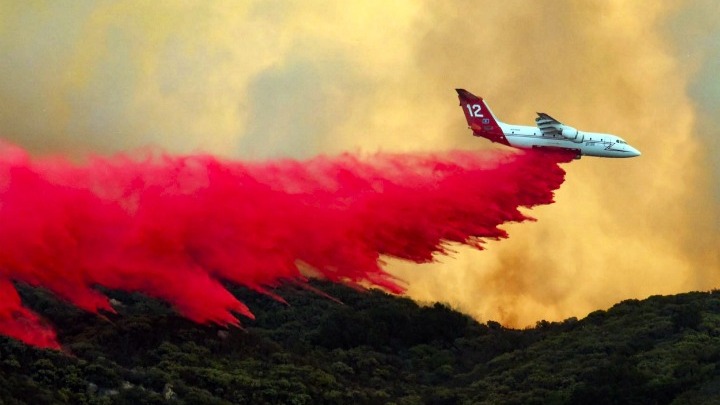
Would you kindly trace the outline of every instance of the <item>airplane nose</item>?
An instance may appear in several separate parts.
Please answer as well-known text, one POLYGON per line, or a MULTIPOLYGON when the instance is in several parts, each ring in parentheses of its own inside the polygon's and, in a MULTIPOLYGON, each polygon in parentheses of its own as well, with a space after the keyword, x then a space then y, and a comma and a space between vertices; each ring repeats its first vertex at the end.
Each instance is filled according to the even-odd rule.
POLYGON ((631 148, 631 152, 633 157, 636 157, 641 155, 641 152, 638 150, 634 148, 631 148))

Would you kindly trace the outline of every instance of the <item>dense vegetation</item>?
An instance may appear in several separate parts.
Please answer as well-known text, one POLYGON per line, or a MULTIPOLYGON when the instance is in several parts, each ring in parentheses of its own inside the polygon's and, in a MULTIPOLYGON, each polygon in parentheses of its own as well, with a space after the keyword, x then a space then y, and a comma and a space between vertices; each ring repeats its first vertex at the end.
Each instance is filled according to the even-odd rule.
POLYGON ((690 293, 674 296, 625 301, 606 311, 595 311, 583 320, 569 319, 560 323, 540 321, 534 329, 510 330, 493 321, 483 325, 441 304, 423 307, 410 300, 375 291, 364 293, 333 284, 314 284, 343 304, 298 287, 284 287, 278 292, 290 302, 287 306, 262 295, 242 290, 233 291, 255 311, 258 320, 245 322, 245 330, 196 325, 179 317, 162 304, 138 295, 110 292, 120 313, 102 318, 75 310, 42 291, 20 286, 25 301, 57 325, 67 353, 34 349, 11 339, 0 338, 0 404, 82 403, 95 404, 235 403, 270 404, 471 404, 494 403, 523 404, 601 403, 606 404, 688 404, 720 402, 720 293, 690 293))

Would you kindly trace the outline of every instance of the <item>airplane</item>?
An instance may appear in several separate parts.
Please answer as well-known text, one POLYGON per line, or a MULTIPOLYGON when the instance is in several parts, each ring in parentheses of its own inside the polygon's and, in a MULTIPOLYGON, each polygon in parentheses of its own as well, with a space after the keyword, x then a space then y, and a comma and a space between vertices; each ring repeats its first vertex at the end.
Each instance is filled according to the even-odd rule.
POLYGON ((463 89, 456 89, 462 107, 468 124, 474 135, 509 146, 522 149, 553 150, 569 151, 576 154, 574 159, 579 159, 583 156, 622 158, 641 156, 640 152, 621 138, 611 134, 580 131, 570 126, 565 125, 545 113, 539 113, 536 119, 537 127, 507 124, 500 121, 496 118, 482 98, 478 97, 463 89))

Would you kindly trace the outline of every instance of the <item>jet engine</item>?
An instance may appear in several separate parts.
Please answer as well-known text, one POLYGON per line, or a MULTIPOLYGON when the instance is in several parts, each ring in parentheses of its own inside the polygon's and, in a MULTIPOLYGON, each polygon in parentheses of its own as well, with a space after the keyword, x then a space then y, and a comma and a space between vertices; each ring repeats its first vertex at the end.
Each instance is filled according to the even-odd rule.
POLYGON ((561 135, 565 138, 573 141, 578 143, 583 142, 584 138, 584 134, 580 132, 576 129, 572 127, 566 126, 562 129, 561 135))

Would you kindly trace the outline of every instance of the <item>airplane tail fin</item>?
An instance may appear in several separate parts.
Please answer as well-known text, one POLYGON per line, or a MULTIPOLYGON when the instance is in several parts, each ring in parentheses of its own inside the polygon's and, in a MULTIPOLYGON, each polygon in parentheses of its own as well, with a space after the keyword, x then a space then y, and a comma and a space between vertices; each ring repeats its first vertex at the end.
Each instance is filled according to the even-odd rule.
POLYGON ((469 127, 473 132, 473 136, 480 136, 488 139, 494 142, 508 144, 500 127, 499 122, 492 113, 482 98, 478 97, 463 89, 456 89, 460 103, 460 105, 463 109, 469 127))

